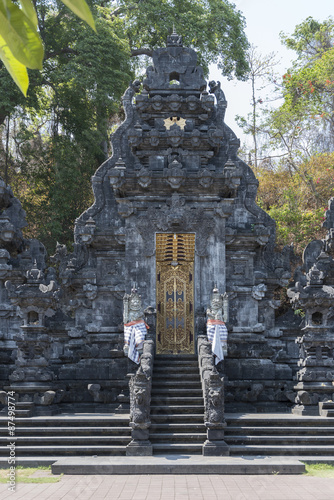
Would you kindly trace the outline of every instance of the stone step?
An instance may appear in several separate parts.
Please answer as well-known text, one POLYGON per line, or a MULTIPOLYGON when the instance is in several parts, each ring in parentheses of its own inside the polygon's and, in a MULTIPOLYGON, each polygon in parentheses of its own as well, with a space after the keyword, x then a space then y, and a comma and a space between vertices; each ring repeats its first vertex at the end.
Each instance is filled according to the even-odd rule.
POLYGON ((162 395, 162 393, 160 396, 156 395, 152 396, 151 401, 153 405, 157 405, 157 403, 161 405, 178 405, 183 404, 183 406, 193 405, 203 405, 204 401, 203 397, 199 397, 197 398, 192 396, 188 397, 179 397, 162 395))
POLYGON ((171 423, 176 424, 181 423, 186 424, 190 423, 201 424, 203 425, 204 421, 204 417, 203 413, 197 414, 192 413, 190 414, 185 413, 183 414, 169 414, 162 412, 160 414, 156 413, 155 415, 151 414, 151 420, 152 424, 160 424, 162 423, 167 424, 171 423))
POLYGON ((201 384, 200 380, 186 380, 174 379, 172 380, 164 378, 159 379, 155 379, 153 374, 152 385, 152 389, 155 390, 158 388, 169 388, 171 387, 176 389, 177 388, 185 388, 201 390, 201 384))
POLYGON ((311 445, 334 445, 334 436, 309 436, 311 435, 303 436, 298 436, 294 435, 286 436, 288 435, 273 436, 269 435, 263 436, 255 436, 245 435, 241 436, 237 435, 230 435, 225 433, 225 439, 228 444, 250 444, 267 446, 288 444, 291 445, 298 445, 302 446, 306 444, 311 445))
POLYGON ((10 442, 15 441, 16 445, 24 445, 41 444, 57 446, 60 445, 88 445, 126 445, 131 441, 131 436, 85 436, 40 436, 32 435, 31 436, 27 436, 3 437, 0 438, 0 445, 4 446, 10 442))
POLYGON ((199 374, 199 369, 197 364, 193 366, 183 365, 175 365, 169 366, 161 365, 154 365, 153 369, 155 374, 164 374, 168 376, 170 374, 194 374, 199 374))
MULTIPOLYGON (((57 427, 22 427, 18 425, 15 428, 15 436, 21 436, 34 434, 35 435, 59 435, 57 434, 66 435, 68 434, 72 436, 73 434, 85 436, 88 435, 92 435, 96 436, 101 435, 111 435, 109 436, 119 435, 126 436, 131 435, 131 430, 129 426, 125 427, 79 427, 65 427, 61 426, 57 427)), ((8 436, 8 428, 0 428, 0 436, 8 436)))
POLYGON ((166 388, 167 387, 161 388, 163 387, 154 387, 151 392, 152 396, 155 395, 161 394, 162 395, 168 395, 182 397, 180 396, 185 396, 202 397, 203 393, 202 389, 192 389, 186 388, 186 389, 170 387, 166 388))
POLYGON ((159 362, 165 363, 168 361, 173 363, 174 362, 181 362, 198 361, 198 358, 196 354, 179 354, 175 355, 171 354, 156 354, 155 357, 154 361, 155 363, 161 361, 159 362))
POLYGON ((173 441, 174 444, 181 443, 201 443, 203 444, 206 439, 207 433, 187 433, 165 432, 155 432, 150 434, 150 439, 152 443, 163 442, 168 442, 173 441))
POLYGON ((311 446, 305 445, 244 445, 229 445, 230 449, 230 455, 236 455, 240 456, 251 455, 263 455, 267 456, 276 455, 288 455, 293 456, 312 455, 316 456, 321 455, 333 456, 334 452, 334 445, 328 445, 319 446, 313 445, 311 446))
MULTIPOLYGON (((92 445, 72 445, 50 446, 43 445, 33 446, 24 446, 16 445, 15 450, 16 456, 19 458, 23 456, 70 456, 83 456, 90 455, 97 456, 124 455, 126 454, 126 450, 125 446, 117 445, 110 446, 92 445)), ((8 446, 0 446, 0 456, 4 457, 8 457, 8 446)))
POLYGON ((178 380, 182 377, 182 381, 194 381, 192 380, 200 381, 200 375, 198 371, 195 373, 186 373, 186 372, 181 374, 179 373, 159 373, 161 372, 157 373, 154 369, 153 374, 153 382, 156 381, 165 380, 166 378, 169 380, 174 380, 174 379, 178 380))
MULTIPOLYGON (((52 427, 57 426, 62 427, 62 426, 66 427, 70 426, 77 427, 83 426, 88 427, 94 427, 102 425, 106 427, 111 426, 120 426, 129 427, 129 416, 125 415, 121 417, 109 417, 91 414, 84 417, 74 415, 62 416, 64 415, 56 416, 30 417, 29 419, 14 418, 16 426, 29 427, 52 427)), ((8 417, 0 417, 0 427, 2 426, 7 427, 8 417)))
MULTIPOLYGON (((80 474, 90 475, 103 474, 115 475, 148 474, 174 475, 181 474, 185 475, 198 474, 204 475, 243 474, 253 475, 258 474, 303 474, 306 466, 301 462, 293 458, 251 457, 220 457, 184 456, 180 454, 170 455, 160 455, 141 457, 105 457, 101 459, 97 457, 84 457, 62 458, 52 465, 52 473, 73 475, 80 474)), ((223 493, 219 498, 226 498, 223 493)), ((238 493, 233 498, 240 498, 238 493)))
POLYGON ((202 454, 202 449, 203 443, 152 443, 153 451, 154 454, 168 453, 170 454, 179 453, 191 455, 202 454))
POLYGON ((334 411, 333 409, 330 409, 326 410, 322 410, 322 411, 321 415, 325 417, 329 417, 333 418, 334 416, 334 411))
POLYGON ((151 431, 162 432, 166 432, 168 431, 178 433, 178 434, 191 432, 196 433, 206 433, 206 428, 203 422, 203 416, 202 418, 202 423, 188 423, 190 422, 184 423, 152 423, 150 429, 151 431))
POLYGON ((233 416, 230 414, 225 414, 225 418, 228 426, 238 426, 261 427, 269 427, 271 426, 276 427, 293 426, 300 427, 298 426, 307 427, 334 427, 334 420, 316 416, 304 416, 300 417, 288 414, 286 415, 264 415, 254 414, 253 416, 249 416, 244 417, 239 415, 233 416))
POLYGON ((170 369, 175 369, 173 370, 188 368, 194 369, 194 368, 198 369, 198 361, 196 360, 180 361, 163 361, 155 359, 154 362, 154 369, 164 369, 168 371, 170 369))
POLYGON ((21 418, 28 418, 33 415, 34 409, 35 408, 30 408, 32 409, 16 409, 15 412, 15 416, 21 418))
POLYGON ((226 436, 239 434, 237 435, 264 435, 269 436, 286 434, 284 435, 304 436, 323 435, 327 436, 332 434, 334 437, 334 427, 319 427, 281 426, 233 426, 227 425, 225 429, 225 434, 226 436))
POLYGON ((25 418, 33 416, 35 405, 33 402, 18 402, 18 400, 15 404, 15 419, 18 418, 25 418))
POLYGON ((319 402, 319 415, 321 416, 334 418, 334 402, 332 401, 327 401, 325 402, 319 402))
POLYGON ((161 414, 189 414, 204 413, 204 406, 202 405, 169 405, 159 406, 151 405, 151 416, 155 416, 161 414))

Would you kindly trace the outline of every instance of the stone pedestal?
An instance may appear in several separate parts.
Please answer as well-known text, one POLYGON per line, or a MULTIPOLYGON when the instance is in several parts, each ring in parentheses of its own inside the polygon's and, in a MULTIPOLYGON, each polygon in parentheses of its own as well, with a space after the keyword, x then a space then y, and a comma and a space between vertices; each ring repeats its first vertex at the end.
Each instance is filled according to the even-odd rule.
POLYGON ((138 428, 136 429, 132 429, 132 440, 126 448, 126 456, 150 456, 153 454, 153 450, 151 442, 149 440, 149 429, 144 429, 138 428))
POLYGON ((225 425, 222 425, 222 427, 212 428, 207 428, 207 437, 208 439, 204 442, 202 450, 202 454, 205 456, 227 456, 230 454, 228 445, 224 440, 224 429, 225 425))
POLYGON ((137 440, 133 439, 126 448, 126 456, 152 456, 153 452, 153 448, 151 442, 148 440, 137 440))
POLYGON ((202 452, 203 456, 227 456, 230 454, 228 446, 224 440, 220 440, 214 441, 206 440, 203 445, 202 452))

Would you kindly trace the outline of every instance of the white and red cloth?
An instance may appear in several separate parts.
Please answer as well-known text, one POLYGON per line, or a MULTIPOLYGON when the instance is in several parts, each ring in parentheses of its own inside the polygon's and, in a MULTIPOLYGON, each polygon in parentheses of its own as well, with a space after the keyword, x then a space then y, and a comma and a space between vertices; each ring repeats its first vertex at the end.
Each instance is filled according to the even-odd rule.
POLYGON ((226 326, 224 322, 220 320, 208 319, 207 322, 207 335, 208 339, 212 344, 212 351, 215 356, 215 364, 217 364, 224 359, 224 350, 226 354, 227 348, 227 344, 228 332, 226 326))
POLYGON ((139 361, 140 355, 138 351, 142 348, 147 332, 148 326, 143 320, 137 320, 124 324, 124 342, 127 347, 128 345, 128 357, 133 361, 139 365, 139 361))

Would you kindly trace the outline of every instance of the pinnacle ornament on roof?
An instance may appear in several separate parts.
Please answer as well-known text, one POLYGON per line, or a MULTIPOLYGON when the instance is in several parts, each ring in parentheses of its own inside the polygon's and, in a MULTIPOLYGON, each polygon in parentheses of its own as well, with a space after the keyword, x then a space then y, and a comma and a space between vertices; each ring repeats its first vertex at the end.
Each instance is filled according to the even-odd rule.
POLYGON ((182 47, 183 46, 182 41, 182 36, 177 34, 175 30, 175 25, 173 25, 173 30, 172 34, 167 37, 167 47, 176 46, 182 47))

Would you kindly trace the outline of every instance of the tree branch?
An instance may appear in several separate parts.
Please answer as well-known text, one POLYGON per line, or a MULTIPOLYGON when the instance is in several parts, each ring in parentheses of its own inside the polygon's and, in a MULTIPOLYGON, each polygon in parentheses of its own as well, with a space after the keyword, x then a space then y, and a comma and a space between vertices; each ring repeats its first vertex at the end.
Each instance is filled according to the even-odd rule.
POLYGON ((111 16, 116 17, 124 10, 125 10, 124 6, 121 6, 117 8, 110 13, 111 16))
MULTIPOLYGON (((113 10, 110 14, 113 17, 117 17, 123 12, 133 10, 138 8, 138 5, 133 5, 131 6, 126 6, 128 7, 122 6, 120 6, 113 10)), ((139 4, 141 0, 137 1, 136 3, 139 4)))
POLYGON ((150 57, 152 57, 153 52, 151 49, 147 48, 142 48, 138 49, 133 49, 131 52, 131 57, 134 57, 140 55, 146 55, 150 57))
POLYGON ((78 52, 75 50, 69 47, 67 47, 57 51, 51 52, 47 52, 45 53, 45 57, 44 59, 46 60, 50 58, 54 57, 61 54, 71 54, 78 55, 78 52))

